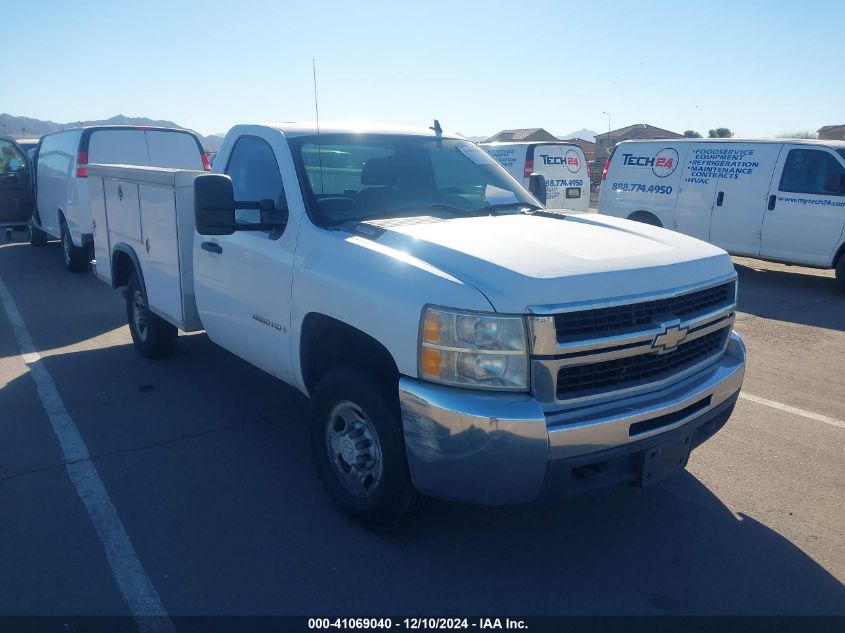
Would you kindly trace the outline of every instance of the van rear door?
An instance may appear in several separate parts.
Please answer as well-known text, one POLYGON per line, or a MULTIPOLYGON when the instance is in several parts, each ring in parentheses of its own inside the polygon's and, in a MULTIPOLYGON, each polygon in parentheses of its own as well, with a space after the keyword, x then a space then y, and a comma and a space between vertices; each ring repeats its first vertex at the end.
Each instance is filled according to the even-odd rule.
POLYGON ((845 160, 828 148, 788 143, 782 151, 768 197, 763 224, 761 254, 770 258, 829 267, 845 228, 845 192, 841 189, 845 180, 845 160))
POLYGON ((146 142, 143 130, 129 129, 102 129, 93 131, 90 136, 87 150, 89 163, 110 164, 118 164, 144 166, 149 165, 149 157, 147 151, 146 142))
POLYGON ((570 209, 580 211, 587 211, 589 207, 589 179, 587 165, 582 149, 577 145, 552 144, 534 146, 533 172, 541 174, 546 178, 547 198, 546 207, 552 209, 570 209))
POLYGON ((711 217, 710 236, 708 241, 732 253, 755 256, 760 254, 760 245, 764 212, 766 208, 766 196, 782 145, 775 143, 735 143, 711 143, 701 144, 698 158, 702 172, 716 179, 716 194, 711 217))
POLYGON ((145 134, 147 142, 150 166, 194 170, 203 170, 202 149, 194 136, 184 131, 146 130, 145 134))

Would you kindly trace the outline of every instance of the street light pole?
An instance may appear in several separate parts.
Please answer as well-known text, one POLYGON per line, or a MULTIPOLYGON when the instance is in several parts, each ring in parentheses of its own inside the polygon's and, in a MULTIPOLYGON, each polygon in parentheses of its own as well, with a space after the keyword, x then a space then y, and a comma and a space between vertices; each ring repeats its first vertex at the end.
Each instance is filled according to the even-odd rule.
POLYGON ((608 112, 602 112, 602 114, 606 115, 608 119, 608 134, 611 130, 610 115, 608 112))

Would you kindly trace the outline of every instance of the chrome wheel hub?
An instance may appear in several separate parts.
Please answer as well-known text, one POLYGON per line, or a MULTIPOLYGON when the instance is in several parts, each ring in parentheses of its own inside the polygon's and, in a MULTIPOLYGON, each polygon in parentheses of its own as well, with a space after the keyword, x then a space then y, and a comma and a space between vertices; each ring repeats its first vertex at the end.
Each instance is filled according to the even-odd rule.
POLYGON ((339 482, 350 493, 358 497, 368 497, 375 493, 381 481, 382 475, 382 455, 377 433, 371 421, 359 407, 350 401, 341 401, 333 407, 326 421, 326 448, 339 482))
POLYGON ((133 296, 132 304, 133 320, 136 332, 142 340, 146 340, 148 332, 147 321, 147 309, 143 295, 140 290, 136 290, 133 296))

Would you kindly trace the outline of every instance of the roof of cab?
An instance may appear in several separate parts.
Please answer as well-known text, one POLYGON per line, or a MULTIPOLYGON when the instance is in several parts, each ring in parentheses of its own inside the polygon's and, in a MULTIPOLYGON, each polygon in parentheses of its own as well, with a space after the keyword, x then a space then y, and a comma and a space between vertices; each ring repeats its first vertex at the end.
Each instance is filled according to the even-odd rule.
MULTIPOLYGON (((278 129, 286 136, 291 137, 316 135, 319 129, 320 134, 354 133, 381 134, 396 134, 413 136, 436 137, 435 131, 431 128, 403 126, 363 121, 320 121, 319 128, 315 121, 304 121, 302 122, 266 122, 257 125, 278 129)), ((442 137, 464 139, 462 135, 443 130, 442 137)))

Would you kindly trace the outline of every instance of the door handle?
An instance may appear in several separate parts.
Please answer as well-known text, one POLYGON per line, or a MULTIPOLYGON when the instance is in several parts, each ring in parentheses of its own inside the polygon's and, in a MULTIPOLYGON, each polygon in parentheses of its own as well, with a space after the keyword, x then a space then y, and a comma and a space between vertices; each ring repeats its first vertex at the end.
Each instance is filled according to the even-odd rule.
POLYGON ((717 195, 716 205, 721 207, 723 203, 724 199, 724 192, 720 191, 717 195))
POLYGON ((206 241, 201 243, 201 248, 209 252, 217 254, 221 254, 223 250, 219 244, 215 242, 206 241))
POLYGON ((777 198, 774 194, 769 196, 768 202, 768 206, 767 207, 769 211, 774 210, 776 205, 777 198))

